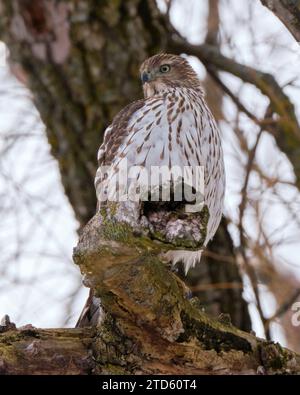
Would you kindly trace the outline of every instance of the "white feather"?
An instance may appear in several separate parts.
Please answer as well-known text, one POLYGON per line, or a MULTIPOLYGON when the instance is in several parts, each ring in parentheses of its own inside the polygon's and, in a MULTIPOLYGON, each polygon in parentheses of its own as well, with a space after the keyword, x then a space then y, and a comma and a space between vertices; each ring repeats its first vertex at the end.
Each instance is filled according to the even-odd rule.
POLYGON ((188 271, 192 268, 196 266, 196 264, 200 262, 203 250, 194 251, 178 250, 169 250, 164 256, 164 258, 168 261, 172 263, 172 266, 174 266, 181 261, 184 265, 185 275, 187 275, 188 271))

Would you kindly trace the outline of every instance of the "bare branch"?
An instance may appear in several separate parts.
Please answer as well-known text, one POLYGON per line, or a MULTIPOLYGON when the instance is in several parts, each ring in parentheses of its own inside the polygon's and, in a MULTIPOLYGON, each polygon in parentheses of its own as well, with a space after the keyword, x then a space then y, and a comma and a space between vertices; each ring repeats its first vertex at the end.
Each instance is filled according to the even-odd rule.
POLYGON ((298 1, 282 0, 260 0, 262 4, 275 14, 281 21, 286 27, 294 37, 299 44, 300 40, 300 5, 298 1))

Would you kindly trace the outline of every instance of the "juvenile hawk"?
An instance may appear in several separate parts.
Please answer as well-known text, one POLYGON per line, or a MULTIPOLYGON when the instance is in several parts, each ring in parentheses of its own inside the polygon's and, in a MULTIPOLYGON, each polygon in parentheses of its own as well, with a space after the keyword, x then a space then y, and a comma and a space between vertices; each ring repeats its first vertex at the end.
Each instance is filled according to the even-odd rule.
MULTIPOLYGON (((111 125, 106 129, 103 143, 99 149, 98 156, 99 167, 95 179, 95 184, 99 208, 103 202, 103 194, 106 190, 109 180, 117 175, 122 161, 126 159, 128 166, 142 166, 148 170, 153 166, 178 166, 182 168, 186 166, 193 167, 204 166, 204 203, 209 211, 204 248, 214 235, 221 221, 225 186, 225 176, 220 134, 214 118, 206 103, 200 81, 195 72, 186 60, 179 56, 168 54, 158 54, 146 60, 140 68, 141 79, 143 84, 144 98, 128 105, 115 117, 111 125), (110 170, 103 172, 103 166, 110 170)), ((99 299, 94 297, 92 291, 76 326, 85 326, 97 323, 99 315, 99 299)), ((184 263, 186 272, 200 260, 202 250, 194 252, 190 251, 177 250, 167 252, 167 258, 175 264, 180 261, 184 263)))
MULTIPOLYGON (((168 54, 158 54, 146 60, 142 65, 140 70, 145 98, 128 105, 117 115, 110 126, 106 129, 103 142, 98 153, 99 168, 96 175, 95 184, 97 195, 102 197, 107 185, 107 180, 103 174, 102 166, 107 166, 110 170, 110 177, 116 175, 122 161, 126 159, 128 166, 141 166, 149 170, 153 166, 178 166, 182 168, 186 166, 193 168, 200 166, 204 166, 204 202, 207 206, 209 211, 209 217, 204 248, 214 235, 221 221, 225 184, 224 167, 220 133, 213 116, 206 104, 200 81, 195 72, 186 60, 179 56, 168 54)), ((182 260, 185 265, 186 271, 200 260, 201 252, 177 251, 169 251, 167 257, 175 263, 182 260)))

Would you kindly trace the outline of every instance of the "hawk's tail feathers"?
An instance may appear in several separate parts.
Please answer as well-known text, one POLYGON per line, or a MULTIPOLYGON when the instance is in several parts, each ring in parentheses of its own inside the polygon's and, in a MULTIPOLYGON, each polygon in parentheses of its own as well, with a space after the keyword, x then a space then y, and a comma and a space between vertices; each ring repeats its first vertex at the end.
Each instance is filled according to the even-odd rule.
POLYGON ((104 317, 104 313, 101 307, 101 303, 99 298, 95 297, 92 289, 90 289, 89 297, 88 298, 83 309, 79 318, 75 326, 75 328, 82 327, 95 326, 100 325, 100 324, 104 317))
POLYGON ((171 266, 175 266, 177 263, 182 262, 184 266, 186 276, 188 272, 191 268, 195 267, 196 264, 200 262, 203 249, 201 250, 196 251, 178 250, 171 250, 167 252, 163 257, 173 264, 171 266))

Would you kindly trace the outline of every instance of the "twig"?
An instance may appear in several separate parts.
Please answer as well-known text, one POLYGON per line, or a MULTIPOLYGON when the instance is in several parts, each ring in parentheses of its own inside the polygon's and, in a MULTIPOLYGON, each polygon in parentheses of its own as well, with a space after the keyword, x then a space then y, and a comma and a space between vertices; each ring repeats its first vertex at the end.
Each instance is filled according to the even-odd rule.
MULTIPOLYGON (((258 291, 256 274, 248 259, 247 255, 245 251, 247 242, 244 233, 243 221, 244 217, 244 213, 246 208, 247 194, 247 190, 249 182, 252 166, 254 162, 256 151, 258 145, 263 132, 263 127, 257 135, 256 141, 252 149, 250 150, 247 164, 245 180, 241 192, 242 199, 239 208, 240 211, 239 216, 239 222, 238 226, 240 237, 240 246, 239 250, 243 259, 245 269, 251 283, 255 297, 256 301, 257 309, 259 313, 262 322, 265 328, 265 325, 266 319, 265 319, 260 300, 259 291, 258 291)), ((270 340, 270 334, 268 328, 265 329, 266 338, 270 340)))
POLYGON ((265 321, 265 327, 269 327, 270 323, 276 319, 277 318, 281 317, 290 307, 297 299, 300 295, 300 288, 296 290, 286 302, 282 304, 274 314, 265 321))

